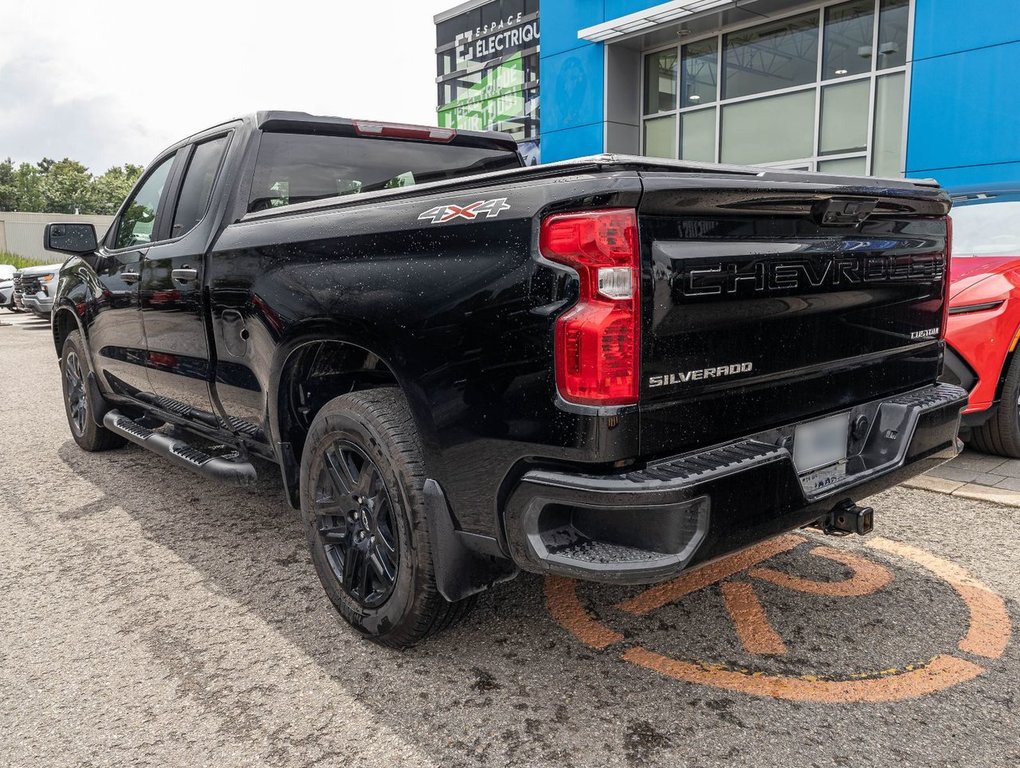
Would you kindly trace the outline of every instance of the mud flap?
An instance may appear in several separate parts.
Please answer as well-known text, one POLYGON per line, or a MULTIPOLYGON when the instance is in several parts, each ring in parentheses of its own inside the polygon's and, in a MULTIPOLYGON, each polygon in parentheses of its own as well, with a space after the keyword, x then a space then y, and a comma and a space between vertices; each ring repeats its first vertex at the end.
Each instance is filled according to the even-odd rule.
POLYGON ((427 479, 424 485, 425 506, 429 536, 438 591, 448 601, 455 602, 483 591, 496 584, 514 578, 519 571, 516 565, 500 553, 497 542, 493 538, 456 530, 451 513, 442 490, 435 480, 427 479))

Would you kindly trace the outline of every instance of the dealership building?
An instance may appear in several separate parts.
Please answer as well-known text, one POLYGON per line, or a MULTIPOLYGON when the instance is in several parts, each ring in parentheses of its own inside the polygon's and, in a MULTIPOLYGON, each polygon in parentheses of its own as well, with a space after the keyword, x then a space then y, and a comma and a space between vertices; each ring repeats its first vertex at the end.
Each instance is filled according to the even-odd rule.
POLYGON ((547 162, 605 151, 701 161, 756 164, 859 175, 934 176, 948 186, 1020 179, 1020 91, 1015 81, 1020 68, 1020 2, 1016 0, 850 0, 806 3, 794 0, 542 0, 538 7, 523 0, 467 2, 436 18, 440 125, 511 130, 532 156, 547 162), (530 24, 527 42, 520 29, 530 24))

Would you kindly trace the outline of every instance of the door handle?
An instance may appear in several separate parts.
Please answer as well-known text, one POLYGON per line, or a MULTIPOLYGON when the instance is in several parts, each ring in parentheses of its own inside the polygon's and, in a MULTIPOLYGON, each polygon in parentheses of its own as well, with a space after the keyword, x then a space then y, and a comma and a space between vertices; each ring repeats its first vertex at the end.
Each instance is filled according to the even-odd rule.
POLYGON ((197 279, 198 273, 197 269, 190 268, 184 267, 186 268, 173 269, 171 273, 172 279, 182 282, 189 282, 197 279))
POLYGON ((120 272, 120 278, 126 283, 131 284, 135 283, 139 281, 141 276, 140 273, 134 272, 120 272))

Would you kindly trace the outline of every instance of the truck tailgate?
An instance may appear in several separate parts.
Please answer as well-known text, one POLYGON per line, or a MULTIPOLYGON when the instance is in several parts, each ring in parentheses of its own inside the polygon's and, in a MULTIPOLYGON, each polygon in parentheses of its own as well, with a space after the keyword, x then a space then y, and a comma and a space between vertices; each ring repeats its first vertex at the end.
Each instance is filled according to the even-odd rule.
POLYGON ((645 268, 642 335, 641 442, 643 455, 661 455, 721 442, 762 429, 812 418, 872 399, 934 383, 942 363, 943 292, 947 276, 947 197, 935 188, 894 185, 873 187, 799 181, 786 183, 768 179, 693 179, 676 174, 644 174, 645 191, 639 211, 639 231, 645 268))

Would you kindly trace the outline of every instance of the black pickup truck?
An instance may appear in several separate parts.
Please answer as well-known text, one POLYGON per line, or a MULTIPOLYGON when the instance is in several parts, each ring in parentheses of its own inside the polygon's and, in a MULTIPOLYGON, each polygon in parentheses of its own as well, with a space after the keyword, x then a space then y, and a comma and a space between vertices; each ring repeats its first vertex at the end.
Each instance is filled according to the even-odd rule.
POLYGON ((950 201, 934 182, 869 179, 604 155, 526 169, 509 137, 267 111, 212 128, 173 145, 152 162, 100 243, 89 226, 52 223, 45 246, 70 255, 61 272, 52 324, 70 429, 80 447, 95 452, 131 441, 206 475, 250 483, 259 469, 277 464, 290 505, 302 511, 314 564, 329 597, 345 620, 379 642, 404 647, 451 623, 478 592, 524 570, 623 583, 651 583, 792 529, 815 524, 832 533, 868 532, 873 511, 855 503, 953 455, 964 390, 937 382, 943 363, 950 201))

